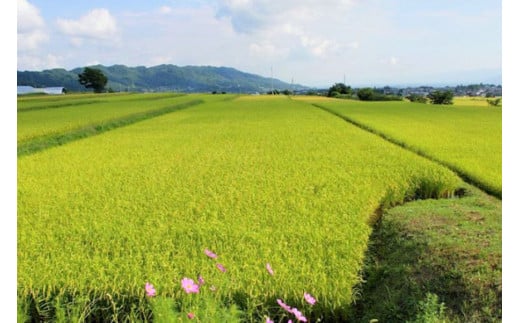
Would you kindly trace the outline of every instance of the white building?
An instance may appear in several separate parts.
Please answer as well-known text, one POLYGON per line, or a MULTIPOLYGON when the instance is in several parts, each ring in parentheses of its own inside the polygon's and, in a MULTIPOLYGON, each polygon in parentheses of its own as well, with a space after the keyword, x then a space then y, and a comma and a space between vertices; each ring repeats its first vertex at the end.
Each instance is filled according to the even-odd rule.
POLYGON ((64 93, 64 87, 53 87, 39 88, 35 88, 31 86, 17 86, 17 94, 19 95, 23 94, 38 93, 54 95, 60 95, 64 93))

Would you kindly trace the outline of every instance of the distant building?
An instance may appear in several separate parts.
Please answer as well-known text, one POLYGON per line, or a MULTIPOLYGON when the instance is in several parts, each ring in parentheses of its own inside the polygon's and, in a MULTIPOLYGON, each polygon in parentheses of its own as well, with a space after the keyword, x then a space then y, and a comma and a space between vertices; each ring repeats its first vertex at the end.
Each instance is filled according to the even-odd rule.
POLYGON ((39 88, 35 88, 31 86, 17 86, 17 94, 20 95, 34 93, 38 93, 54 95, 59 95, 65 93, 64 89, 66 88, 62 87, 53 87, 39 88))

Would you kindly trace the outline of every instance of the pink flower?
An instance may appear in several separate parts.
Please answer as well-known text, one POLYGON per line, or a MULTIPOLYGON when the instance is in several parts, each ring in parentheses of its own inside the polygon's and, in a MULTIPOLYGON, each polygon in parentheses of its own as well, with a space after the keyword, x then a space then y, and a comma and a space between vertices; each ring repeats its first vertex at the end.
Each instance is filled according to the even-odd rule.
POLYGON ((297 320, 303 322, 307 322, 307 320, 297 308, 293 308, 292 311, 292 312, 295 316, 297 320))
POLYGON ((199 286, 196 284, 195 284, 193 280, 185 277, 185 278, 182 279, 181 283, 182 287, 188 294, 191 293, 198 293, 199 291, 199 286))
POLYGON ((207 256, 211 258, 216 259, 217 257, 217 255, 211 251, 207 249, 204 250, 204 251, 207 256))
POLYGON ((272 321, 268 316, 266 319, 266 323, 274 323, 273 319, 272 321))
POLYGON ((266 265, 266 268, 270 275, 274 275, 274 272, 270 264, 268 262, 266 265))
POLYGON ((187 314, 188 319, 193 319, 195 316, 195 314, 191 312, 187 314))
POLYGON ((310 305, 314 305, 316 301, 314 297, 313 297, 309 294, 305 292, 304 291, 304 297, 305 299, 310 305))
POLYGON ((284 303, 282 300, 278 299, 277 298, 277 302, 280 306, 281 307, 290 313, 292 313, 292 311, 291 307, 284 303))
POLYGON ((198 279, 199 285, 203 285, 205 282, 202 276, 200 275, 199 274, 198 279))
POLYGON ((145 285, 145 289, 146 293, 147 296, 152 297, 156 295, 156 291, 153 286, 153 285, 147 282, 145 285))
POLYGON ((226 272, 227 271, 226 269, 222 264, 218 263, 216 265, 218 269, 222 272, 226 272))

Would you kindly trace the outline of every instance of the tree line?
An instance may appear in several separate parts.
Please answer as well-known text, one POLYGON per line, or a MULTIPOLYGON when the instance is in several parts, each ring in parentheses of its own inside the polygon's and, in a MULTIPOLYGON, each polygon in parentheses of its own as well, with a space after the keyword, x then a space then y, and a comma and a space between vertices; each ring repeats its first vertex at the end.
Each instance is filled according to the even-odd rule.
POLYGON ((453 104, 453 99, 454 95, 453 91, 447 90, 438 90, 431 92, 425 96, 417 94, 411 94, 405 97, 399 95, 382 93, 382 92, 372 88, 367 87, 356 89, 355 90, 343 83, 336 83, 328 89, 327 96, 330 97, 352 99, 358 99, 362 101, 400 101, 406 98, 412 102, 438 104, 444 104, 446 105, 453 104))

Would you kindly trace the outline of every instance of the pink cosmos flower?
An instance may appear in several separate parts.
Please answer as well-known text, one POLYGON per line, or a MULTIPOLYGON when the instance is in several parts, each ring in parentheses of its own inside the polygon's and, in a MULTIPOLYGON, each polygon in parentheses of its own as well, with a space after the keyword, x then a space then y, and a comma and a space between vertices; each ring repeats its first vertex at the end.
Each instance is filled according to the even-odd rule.
POLYGON ((315 298, 313 297, 308 293, 304 292, 304 297, 307 302, 311 305, 314 305, 316 302, 315 298))
POLYGON ((307 320, 297 308, 293 308, 292 311, 292 312, 295 316, 297 320, 303 322, 307 322, 307 320))
POLYGON ((211 251, 207 249, 204 250, 204 251, 207 256, 213 259, 216 259, 217 257, 217 255, 211 251))
POLYGON ((205 281, 201 275, 199 275, 198 278, 199 285, 203 285, 205 282, 205 281))
POLYGON ((199 286, 196 284, 195 284, 193 280, 185 277, 185 278, 182 279, 181 283, 182 287, 188 294, 191 293, 198 293, 199 291, 199 286))
POLYGON ((268 262, 266 265, 266 268, 270 275, 274 275, 274 272, 270 264, 268 262))
POLYGON ((188 319, 193 319, 195 316, 195 314, 191 312, 187 314, 188 319))
POLYGON ((291 307, 284 303, 282 300, 278 299, 277 298, 277 302, 280 306, 281 307, 287 311, 287 312, 292 313, 292 311, 291 307))
POLYGON ((153 286, 153 285, 147 282, 145 285, 145 289, 146 293, 147 296, 152 297, 156 295, 156 291, 153 286))
POLYGON ((273 319, 272 321, 268 316, 266 319, 266 323, 274 323, 273 319))
POLYGON ((227 271, 226 269, 222 264, 218 263, 216 265, 218 269, 222 272, 226 272, 227 271))

